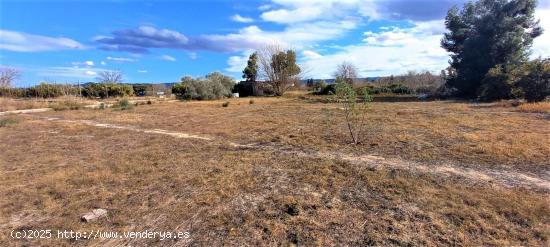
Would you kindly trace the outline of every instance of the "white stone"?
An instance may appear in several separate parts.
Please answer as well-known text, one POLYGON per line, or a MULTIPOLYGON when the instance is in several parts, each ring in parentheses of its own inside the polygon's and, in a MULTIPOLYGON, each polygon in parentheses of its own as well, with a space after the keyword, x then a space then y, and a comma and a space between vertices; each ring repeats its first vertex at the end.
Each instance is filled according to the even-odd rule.
POLYGON ((87 222, 91 222, 103 217, 107 216, 107 210, 103 209, 95 209, 91 211, 93 212, 89 212, 81 216, 81 220, 87 222))

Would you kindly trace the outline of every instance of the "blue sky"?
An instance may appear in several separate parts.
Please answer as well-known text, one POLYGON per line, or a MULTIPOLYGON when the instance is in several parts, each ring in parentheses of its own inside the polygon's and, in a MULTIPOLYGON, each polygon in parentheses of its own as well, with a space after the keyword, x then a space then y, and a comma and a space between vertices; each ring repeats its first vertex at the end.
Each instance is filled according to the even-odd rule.
MULTIPOLYGON (((438 46, 441 35, 444 31, 443 18, 448 8, 455 4, 462 4, 463 0, 278 0, 250 1, 123 1, 75 1, 1 0, 0 5, 0 66, 20 68, 23 76, 15 85, 25 86, 44 81, 58 82, 94 81, 97 73, 103 70, 121 70, 126 82, 176 82, 184 75, 201 76, 213 71, 219 71, 239 79, 249 53, 267 44, 278 43, 297 50, 300 64, 306 72, 306 77, 321 78, 330 78, 337 64, 345 61, 353 63, 359 68, 360 76, 377 76, 403 73, 409 70, 437 72, 447 66, 448 55, 438 46)), ((536 41, 533 47, 533 56, 550 57, 550 3, 541 0, 537 13, 543 27, 548 31, 536 41)))

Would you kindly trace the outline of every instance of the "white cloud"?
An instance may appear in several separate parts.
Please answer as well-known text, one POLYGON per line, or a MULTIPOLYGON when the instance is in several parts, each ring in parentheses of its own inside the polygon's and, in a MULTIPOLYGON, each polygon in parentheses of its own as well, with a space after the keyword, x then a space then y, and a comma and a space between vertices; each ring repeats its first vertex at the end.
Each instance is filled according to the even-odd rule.
MULTIPOLYGON (((334 53, 322 56, 317 56, 310 54, 304 54, 303 64, 306 68, 310 68, 309 74, 314 77, 325 78, 331 78, 337 64, 346 61, 353 63, 359 68, 359 75, 362 77, 405 73, 410 70, 427 70, 436 73, 448 66, 448 55, 446 51, 440 47, 441 34, 434 34, 433 29, 429 27, 439 26, 434 23, 417 22, 414 27, 405 29, 394 28, 390 31, 386 31, 378 33, 368 32, 365 33, 366 38, 365 43, 341 47, 341 50, 334 53)), ((443 23, 443 19, 439 22, 443 23)))
POLYGON ((81 80, 85 80, 89 81, 94 80, 95 76, 101 71, 106 71, 102 69, 92 68, 69 67, 59 66, 55 66, 53 67, 38 67, 22 68, 26 72, 33 72, 37 75, 41 77, 48 78, 54 78, 57 80, 63 80, 72 81, 81 80))
POLYGON ((60 37, 52 37, 37 35, 14 31, 4 30, 0 29, 0 49, 19 52, 34 52, 47 51, 70 50, 78 50, 87 49, 87 47, 80 43, 74 40, 68 38, 60 37))
POLYGON ((106 62, 105 61, 101 61, 100 64, 104 66, 106 65, 106 62))
POLYGON ((94 66, 94 62, 92 61, 86 61, 82 62, 72 62, 71 64, 76 67, 92 67, 94 66))
POLYGON ((550 4, 545 8, 539 8, 535 13, 536 18, 540 19, 540 25, 544 30, 543 34, 535 39, 533 43, 532 49, 532 53, 531 57, 534 58, 540 57, 545 58, 550 57, 550 4))
POLYGON ((198 54, 195 52, 189 52, 188 55, 190 59, 195 60, 198 58, 198 54))
POLYGON ((253 52, 252 50, 248 50, 243 52, 240 56, 230 56, 227 62, 228 66, 225 70, 229 72, 237 73, 241 73, 246 66, 249 57, 253 52))
POLYGON ((268 21, 280 23, 291 23, 307 21, 313 20, 319 17, 323 13, 323 9, 318 7, 312 6, 305 6, 295 9, 291 10, 283 9, 274 10, 262 13, 261 16, 263 20, 268 21))
POLYGON ((136 60, 131 58, 117 57, 113 57, 110 56, 106 57, 106 59, 112 61, 124 63, 122 62, 135 62, 136 60))
POLYGON ((378 9, 374 3, 374 0, 289 0, 273 0, 274 5, 278 5, 276 9, 272 6, 267 9, 260 9, 265 12, 261 13, 261 18, 265 21, 287 24, 309 21, 328 20, 339 20, 350 17, 367 17, 372 18, 378 15, 378 9))
POLYGON ((321 55, 313 51, 307 50, 306 50, 302 52, 303 56, 309 59, 317 59, 322 57, 321 55))
POLYGON ((249 23, 254 22, 254 19, 249 17, 244 17, 238 14, 236 14, 232 16, 231 19, 232 20, 236 22, 245 23, 249 23))
POLYGON ((136 72, 141 73, 148 73, 148 71, 146 70, 139 70, 136 72))
POLYGON ((268 4, 264 5, 260 5, 262 6, 258 7, 258 10, 263 11, 264 11, 268 10, 272 8, 272 5, 268 4))
POLYGON ((175 62, 176 60, 177 59, 169 55, 164 55, 160 57, 162 60, 170 61, 175 62))

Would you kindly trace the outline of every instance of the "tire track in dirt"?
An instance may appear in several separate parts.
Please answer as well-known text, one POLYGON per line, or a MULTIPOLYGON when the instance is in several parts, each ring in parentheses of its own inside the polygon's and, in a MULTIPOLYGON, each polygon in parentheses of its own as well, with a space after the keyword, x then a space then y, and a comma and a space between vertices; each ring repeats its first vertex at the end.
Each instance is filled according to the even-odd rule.
MULTIPOLYGON (((299 150, 291 146, 285 145, 276 145, 269 143, 262 143, 240 144, 232 142, 222 142, 222 145, 228 145, 232 147, 245 150, 250 149, 269 151, 281 153, 288 155, 296 155, 300 157, 340 160, 372 169, 394 169, 419 173, 426 173, 447 176, 459 176, 477 182, 481 181, 489 183, 496 183, 508 187, 520 187, 532 189, 550 193, 550 180, 548 175, 550 171, 541 171, 541 175, 510 170, 500 169, 462 167, 457 165, 449 164, 426 165, 418 162, 408 161, 396 158, 388 158, 372 155, 365 155, 349 154, 338 152, 331 152, 311 150, 299 150)), ((90 120, 69 120, 57 118, 46 117, 45 120, 52 121, 81 124, 101 128, 120 129, 145 133, 171 136, 176 138, 193 139, 208 141, 216 141, 216 138, 180 132, 158 129, 147 129, 131 126, 102 123, 90 120)))
POLYGON ((501 169, 479 168, 471 168, 450 164, 442 164, 427 165, 417 162, 394 158, 388 158, 372 155, 365 155, 349 154, 338 152, 331 152, 311 150, 307 151, 293 149, 292 147, 287 146, 264 144, 250 144, 242 145, 230 143, 233 147, 248 149, 258 149, 282 153, 286 155, 296 155, 300 157, 341 160, 357 165, 364 166, 371 169, 393 169, 413 172, 447 176, 457 176, 468 179, 474 182, 496 183, 506 187, 521 187, 550 193, 550 182, 549 178, 550 171, 542 171, 543 175, 539 175, 510 170, 501 169))
POLYGON ((180 132, 171 131, 160 129, 146 129, 140 128, 133 126, 121 125, 101 123, 95 121, 89 120, 68 120, 57 118, 46 117, 45 119, 49 121, 55 121, 69 123, 73 123, 82 124, 95 127, 116 129, 120 129, 133 131, 138 132, 154 134, 166 135, 178 138, 193 139, 197 139, 209 141, 213 140, 212 138, 203 136, 196 135, 180 132))

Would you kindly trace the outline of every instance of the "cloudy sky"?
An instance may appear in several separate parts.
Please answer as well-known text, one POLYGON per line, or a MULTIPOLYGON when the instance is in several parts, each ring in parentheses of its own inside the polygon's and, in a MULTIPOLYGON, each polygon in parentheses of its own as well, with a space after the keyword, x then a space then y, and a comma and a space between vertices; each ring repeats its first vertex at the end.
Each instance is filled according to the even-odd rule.
MULTIPOLYGON (((24 76, 17 82, 18 86, 32 85, 45 80, 58 82, 93 81, 100 70, 122 70, 126 82, 173 82, 185 75, 200 76, 213 71, 220 71, 239 79, 248 56, 252 51, 267 44, 280 43, 297 50, 300 63, 307 72, 307 77, 320 78, 330 78, 337 64, 344 61, 352 62, 359 68, 360 76, 377 76, 403 73, 409 70, 426 70, 437 72, 447 66, 448 54, 438 46, 444 29, 443 19, 447 10, 455 4, 461 5, 465 0, 300 0, 228 1, 200 0, 142 1, 108 0, 98 1, 75 1, 1 0, 0 5, 0 65, 19 68, 24 76)), ((550 57, 550 1, 539 1, 537 15, 541 24, 548 31, 536 40, 532 50, 534 56, 550 57)))

